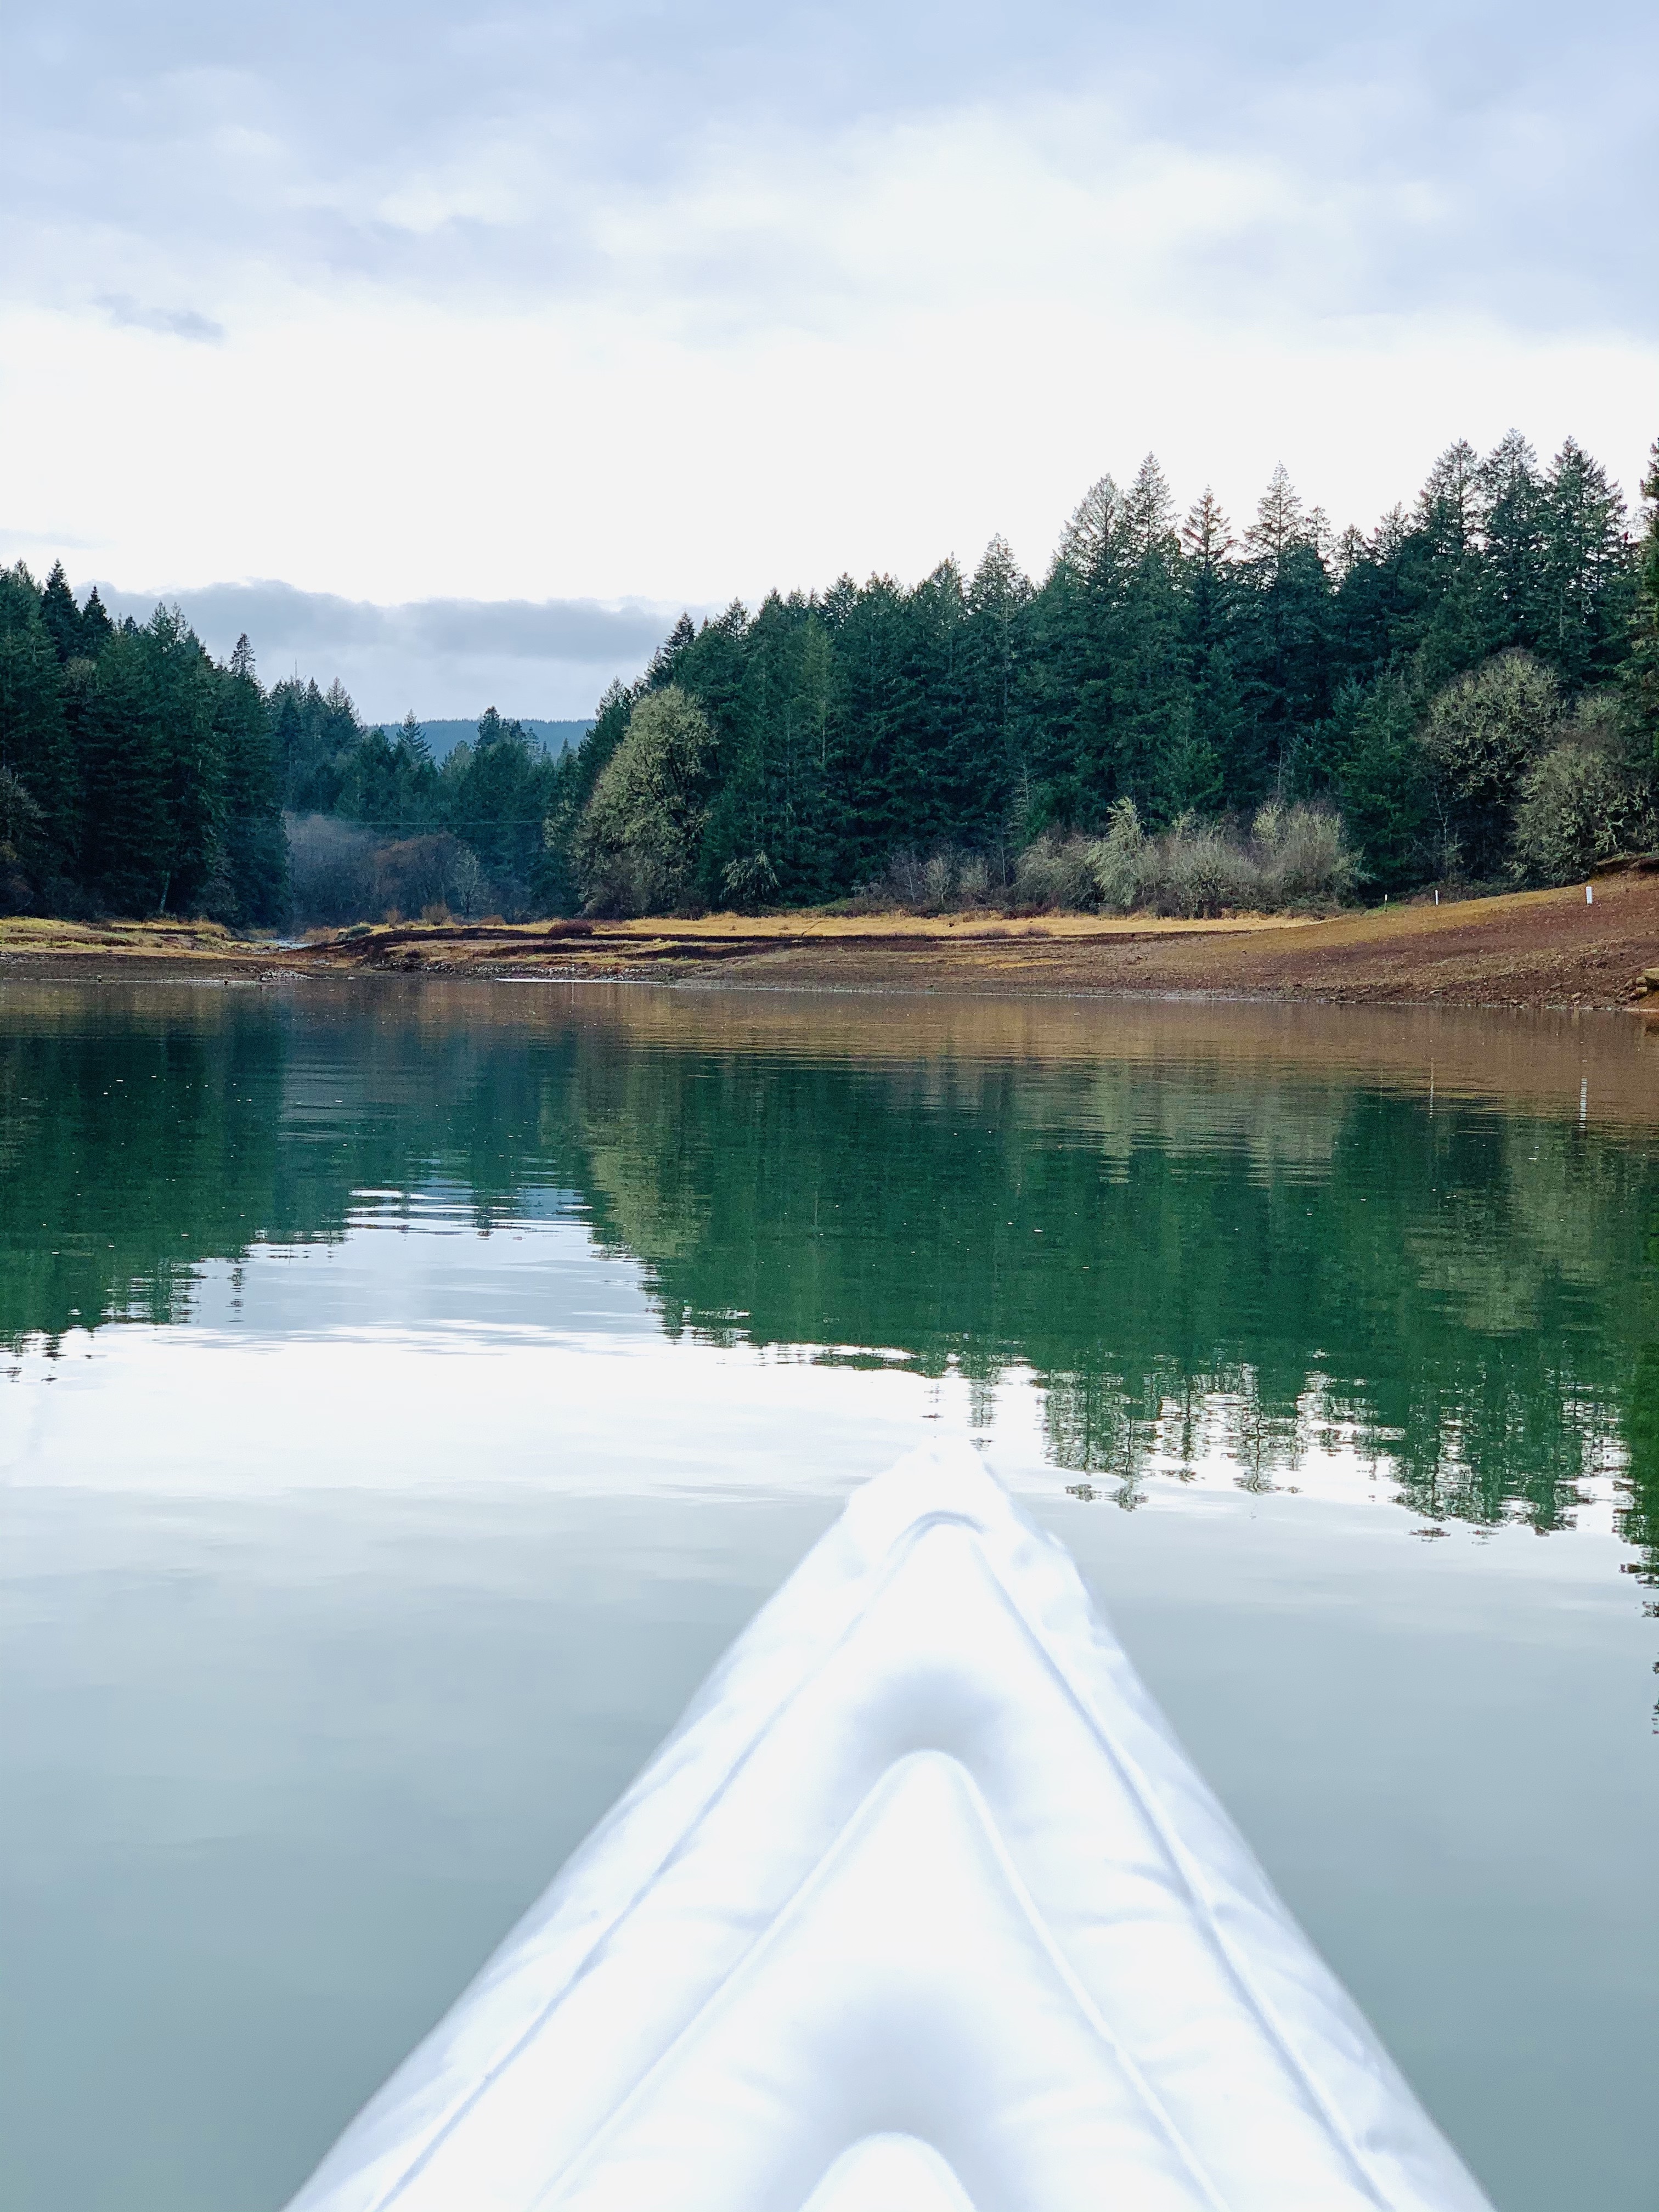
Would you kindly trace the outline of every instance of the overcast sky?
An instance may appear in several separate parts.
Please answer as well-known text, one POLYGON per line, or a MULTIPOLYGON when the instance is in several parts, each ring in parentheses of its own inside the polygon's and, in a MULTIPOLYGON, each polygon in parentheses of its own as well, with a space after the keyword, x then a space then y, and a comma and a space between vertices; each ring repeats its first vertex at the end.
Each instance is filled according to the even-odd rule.
POLYGON ((292 663, 348 677, 367 712, 580 714, 678 610, 880 568, 908 579, 1003 531, 1036 569, 1086 484, 1156 450, 1183 502, 1209 482, 1245 515, 1276 460, 1339 522, 1371 523, 1458 434, 1487 446, 1515 422, 1547 453, 1575 432, 1632 488, 1659 421, 1658 11, 1650 0, 1344 5, 843 0, 835 8, 592 1, 527 9, 412 0, 158 0, 146 10, 85 0, 8 23, 0 352, 0 556, 181 599, 212 642, 240 607, 268 676, 292 663))

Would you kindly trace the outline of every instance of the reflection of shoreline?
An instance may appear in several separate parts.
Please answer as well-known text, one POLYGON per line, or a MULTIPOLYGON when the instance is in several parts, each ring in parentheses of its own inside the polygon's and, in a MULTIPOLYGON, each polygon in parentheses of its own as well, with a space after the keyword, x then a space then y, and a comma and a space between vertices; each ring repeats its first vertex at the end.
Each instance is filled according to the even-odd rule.
MULTIPOLYGON (((574 1024, 634 1046, 878 1065, 927 1059, 1035 1066, 1096 1063, 1238 1077, 1279 1077, 1345 1091, 1361 1085, 1437 1098, 1481 1101, 1588 1125, 1614 1124, 1659 1131, 1659 1025, 1605 1011, 1342 1005, 1287 1000, 1008 995, 806 989, 653 980, 535 978, 535 988, 509 988, 489 977, 306 976, 288 971, 262 978, 257 998, 415 1023, 424 1031, 530 1038, 574 1024)), ((0 1045, 14 1024, 44 1030, 78 1025, 88 990, 140 1018, 159 1014, 208 1033, 247 1010, 249 991, 204 988, 205 973, 91 975, 82 967, 62 977, 0 961, 0 1045)))

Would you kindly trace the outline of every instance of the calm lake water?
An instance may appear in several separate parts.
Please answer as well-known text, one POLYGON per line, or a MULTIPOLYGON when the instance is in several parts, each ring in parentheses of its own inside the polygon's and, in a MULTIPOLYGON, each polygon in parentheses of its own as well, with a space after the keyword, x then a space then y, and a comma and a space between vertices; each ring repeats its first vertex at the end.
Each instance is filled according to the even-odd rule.
POLYGON ((1200 1765, 1503 2212, 1652 2212, 1659 2198, 1652 2103, 1658 2046, 1659 1038, 1632 1020, 804 996, 536 984, 52 985, 0 982, 0 2166, 5 2212, 272 2212, 628 1781, 724 1647, 866 1477, 927 1437, 965 1432, 1077 1558, 1200 1765))

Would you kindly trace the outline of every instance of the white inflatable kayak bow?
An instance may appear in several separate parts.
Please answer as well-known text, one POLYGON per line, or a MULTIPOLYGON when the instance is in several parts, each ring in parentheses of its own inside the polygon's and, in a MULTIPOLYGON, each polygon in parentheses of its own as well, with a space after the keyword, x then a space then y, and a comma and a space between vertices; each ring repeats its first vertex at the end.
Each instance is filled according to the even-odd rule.
POLYGON ((966 1444, 915 1455, 868 1485, 733 1646, 672 1737, 439 2026, 347 2130, 290 2212, 1490 2212, 1485 2198, 1272 1889, 1237 1830, 1185 1758, 1059 1544, 1030 1525, 966 1444))

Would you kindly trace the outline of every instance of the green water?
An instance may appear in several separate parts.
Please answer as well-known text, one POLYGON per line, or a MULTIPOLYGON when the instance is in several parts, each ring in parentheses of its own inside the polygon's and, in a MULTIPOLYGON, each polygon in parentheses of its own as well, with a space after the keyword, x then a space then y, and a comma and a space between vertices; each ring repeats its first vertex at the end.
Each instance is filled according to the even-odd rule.
POLYGON ((708 1665, 867 1474, 942 1429, 966 1432, 1080 1560, 1200 1765, 1504 2212, 1653 2212, 1650 2075, 1659 2041, 1659 1744, 1652 1735, 1659 1539, 1659 1041, 1633 1022, 1231 1008, 1042 1006, 528 985, 58 986, 0 981, 0 2199, 10 2212, 256 2212, 278 2204, 659 1739, 708 1665))

